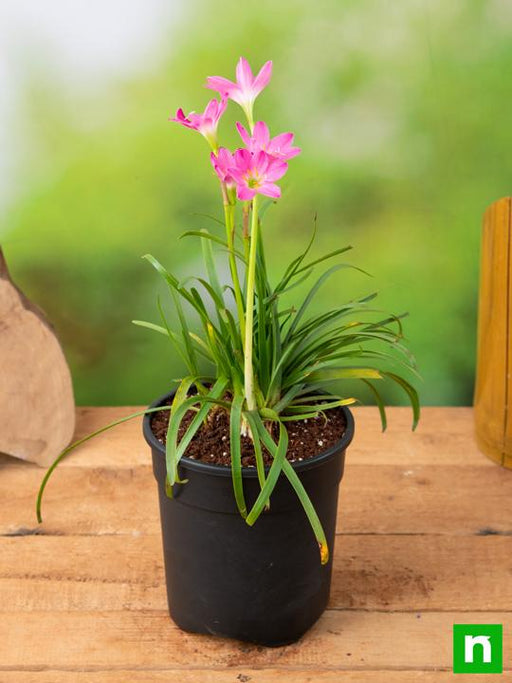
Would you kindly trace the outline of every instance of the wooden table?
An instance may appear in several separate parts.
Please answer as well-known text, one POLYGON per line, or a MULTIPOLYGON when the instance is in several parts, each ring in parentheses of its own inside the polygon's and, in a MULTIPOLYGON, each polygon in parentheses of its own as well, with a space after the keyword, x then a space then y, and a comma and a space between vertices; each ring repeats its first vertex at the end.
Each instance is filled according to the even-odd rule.
MULTIPOLYGON (((503 623, 505 675, 491 680, 512 681, 512 472, 497 467, 478 452, 472 438, 471 408, 425 408, 418 432, 410 433, 410 412, 403 407, 389 410, 389 432, 381 434, 375 408, 356 408, 356 440, 350 449, 342 490, 330 609, 300 643, 275 650, 180 632, 167 615, 157 501, 148 448, 140 436, 140 422, 128 423, 86 444, 62 464, 47 489, 42 527, 35 524, 34 501, 42 470, 0 455, 0 683, 58 683, 65 682, 119 683, 165 681, 220 683, 332 683, 336 682, 437 683, 452 680, 452 623, 503 623)), ((77 437, 130 412, 132 408, 79 408, 77 437)), ((457 681, 476 679, 459 675, 457 681)))

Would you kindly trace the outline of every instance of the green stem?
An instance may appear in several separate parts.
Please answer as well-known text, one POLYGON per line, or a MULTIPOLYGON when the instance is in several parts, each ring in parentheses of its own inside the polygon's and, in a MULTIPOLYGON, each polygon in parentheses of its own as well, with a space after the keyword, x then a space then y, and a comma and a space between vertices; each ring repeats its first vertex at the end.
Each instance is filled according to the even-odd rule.
POLYGON ((250 203, 250 201, 243 202, 242 235, 243 239, 244 256, 247 263, 249 259, 249 241, 250 243, 249 234, 249 219, 250 203))
POLYGON ((256 262, 258 238, 258 218, 257 195, 252 199, 252 217, 250 239, 250 245, 249 260, 247 270, 246 316, 245 340, 244 349, 244 380, 245 394, 248 410, 252 411, 257 408, 254 389, 253 350, 253 343, 254 299, 256 262))
POLYGON ((253 107, 253 103, 251 103, 248 107, 244 107, 244 109, 246 116, 249 128, 251 135, 253 134, 254 128, 253 107))
POLYGON ((243 299, 240 284, 234 249, 234 205, 224 202, 224 209, 228 249, 229 255, 229 263, 238 315, 242 345, 245 335, 245 315, 243 299))

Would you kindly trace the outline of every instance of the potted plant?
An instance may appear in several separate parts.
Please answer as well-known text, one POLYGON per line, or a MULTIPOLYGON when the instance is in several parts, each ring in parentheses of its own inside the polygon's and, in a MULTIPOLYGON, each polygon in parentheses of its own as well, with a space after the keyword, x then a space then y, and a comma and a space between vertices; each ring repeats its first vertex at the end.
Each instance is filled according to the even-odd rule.
POLYGON ((266 123, 254 120, 254 101, 270 80, 273 63, 267 61, 255 78, 247 61, 241 57, 236 70, 236 83, 220 77, 209 78, 206 85, 221 95, 210 101, 203 114, 184 114, 180 108, 172 120, 201 133, 208 142, 212 167, 219 182, 224 212, 223 233, 204 230, 185 233, 201 242, 206 274, 181 281, 151 255, 145 257, 165 280, 180 323, 172 329, 159 302, 161 324, 134 321, 169 338, 188 370, 175 388, 142 412, 119 420, 73 444, 56 459, 42 482, 36 509, 40 522, 42 493, 56 465, 71 449, 98 433, 143 413, 143 432, 152 452, 153 467, 158 486, 170 615, 185 630, 231 637, 267 645, 278 645, 296 641, 317 620, 328 604, 339 485, 343 472, 345 452, 354 435, 354 422, 348 406, 356 399, 324 388, 335 380, 358 379, 373 391, 385 429, 385 409, 376 382, 387 378, 401 386, 411 401, 414 427, 419 417, 418 393, 403 376, 387 369, 391 361, 413 370, 413 359, 402 344, 401 316, 375 317, 374 294, 312 314, 309 306, 326 280, 348 264, 335 263, 316 276, 317 268, 349 251, 349 246, 312 259, 309 255, 314 239, 274 282, 269 276, 264 251, 262 217, 266 207, 281 196, 277 183, 288 171, 288 161, 300 152, 290 132, 271 137, 266 123), (242 107, 246 124, 236 123, 243 145, 233 153, 218 144, 217 127, 230 99, 242 107), (294 306, 282 304, 291 289, 308 280, 312 282, 305 299, 294 306), (229 266, 230 282, 223 286, 217 272, 216 245, 229 266), (194 312, 199 328, 190 328, 188 312, 194 312))

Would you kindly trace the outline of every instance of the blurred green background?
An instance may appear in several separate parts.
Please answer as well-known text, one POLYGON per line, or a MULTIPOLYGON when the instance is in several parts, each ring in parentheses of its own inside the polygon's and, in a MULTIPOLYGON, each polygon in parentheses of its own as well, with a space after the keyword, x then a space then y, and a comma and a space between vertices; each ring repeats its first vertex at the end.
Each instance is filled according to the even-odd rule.
MULTIPOLYGON (((149 251, 179 275, 196 274, 201 268, 196 241, 178 239, 183 230, 213 225, 196 212, 222 215, 217 186, 210 167, 206 144, 201 137, 166 120, 178 108, 201 110, 211 95, 202 87, 207 75, 233 76, 237 59, 244 54, 256 70, 267 58, 275 61, 272 84, 257 101, 257 117, 268 121, 274 133, 292 129, 304 153, 291 163, 282 200, 267 213, 264 230, 271 270, 276 277, 309 237, 315 212, 319 230, 316 253, 352 243, 351 262, 373 273, 373 279, 343 274, 324 289, 324 306, 379 288, 381 306, 396 313, 410 311, 404 328, 424 381, 418 384, 423 404, 470 404, 473 392, 480 218, 487 204, 510 192, 512 130, 509 107, 512 65, 512 5, 504 1, 445 2, 441 1, 324 0, 320 3, 261 0, 256 4, 191 0, 159 27, 146 52, 105 85, 82 92, 58 79, 40 51, 20 56, 18 108, 10 132, 19 142, 11 178, 17 190, 3 213, 0 237, 15 280, 48 314, 59 335, 72 368, 78 404, 143 404, 164 392, 183 369, 166 339, 130 324, 133 317, 157 321, 156 296, 162 291, 157 275, 140 257, 149 251)), ((221 126, 222 141, 234 144, 231 123, 242 114, 235 104, 221 126)), ((405 401, 390 389, 386 397, 393 403, 405 401)))

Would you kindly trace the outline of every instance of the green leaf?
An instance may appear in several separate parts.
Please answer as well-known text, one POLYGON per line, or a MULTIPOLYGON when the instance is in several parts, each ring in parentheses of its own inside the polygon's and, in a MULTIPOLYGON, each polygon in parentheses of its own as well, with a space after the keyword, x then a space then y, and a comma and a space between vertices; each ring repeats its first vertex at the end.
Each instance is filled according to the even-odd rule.
MULTIPOLYGON (((308 270, 321 263, 333 258, 346 252, 352 250, 353 246, 349 246, 337 249, 307 264, 301 268, 297 270, 295 274, 297 275, 304 271, 308 270)), ((360 272, 370 276, 370 274, 363 270, 358 268, 355 268, 360 272)))
POLYGON ((277 446, 268 433, 259 415, 255 412, 252 412, 254 424, 261 439, 272 456, 273 461, 264 484, 257 499, 254 504, 246 519, 247 524, 252 526, 258 518, 269 501, 271 493, 274 489, 286 459, 286 455, 288 444, 288 433, 283 423, 279 421, 280 434, 277 446))
POLYGON ((52 474, 56 468, 65 457, 79 446, 85 443, 96 436, 116 426, 133 419, 147 414, 170 409, 170 406, 159 406, 154 408, 138 411, 108 424, 74 442, 62 451, 55 459, 48 469, 42 480, 37 496, 36 507, 36 514, 38 522, 42 524, 42 501, 45 489, 52 474))
POLYGON ((281 280, 277 286, 275 292, 283 292, 288 283, 294 276, 297 270, 311 249, 316 236, 317 226, 317 217, 315 214, 312 235, 305 249, 297 258, 293 260, 287 268, 281 280))
POLYGON ((201 230, 201 240, 203 252, 203 256, 211 288, 215 292, 220 303, 220 308, 225 308, 222 289, 218 278, 212 246, 211 242, 208 238, 209 232, 205 230, 201 230))
POLYGON ((155 331, 167 337, 169 336, 168 331, 163 327, 159 325, 153 324, 153 323, 140 320, 131 320, 132 324, 155 331))
MULTIPOLYGON (((265 470, 261 443, 255 418, 252 412, 247 411, 243 413, 243 417, 247 422, 251 431, 254 448, 258 479, 260 485, 260 489, 262 489, 265 483, 265 470)), ((267 509, 270 507, 270 503, 268 500, 266 507, 267 509)))
POLYGON ((373 368, 363 367, 334 367, 332 368, 326 368, 309 373, 304 379, 305 382, 320 382, 344 379, 358 379, 362 378, 369 379, 382 379, 383 375, 381 372, 373 368))
POLYGON ((348 405, 352 405, 356 402, 356 398, 345 398, 343 399, 337 399, 329 401, 319 401, 314 403, 297 405, 296 403, 292 403, 286 410, 285 415, 288 415, 293 412, 297 416, 297 419, 301 419, 301 413, 308 413, 316 411, 321 412, 348 405))
POLYGON ((233 487, 235 498, 239 512, 243 518, 247 518, 247 508, 244 495, 241 462, 241 436, 242 414, 242 408, 244 401, 244 394, 236 392, 231 405, 230 418, 230 432, 231 466, 233 487))
POLYGON ((407 394, 410 400, 413 411, 413 420, 412 429, 415 430, 418 424, 420 416, 420 410, 419 397, 417 391, 411 384, 401 377, 393 373, 387 372, 382 373, 391 379, 396 383, 402 387, 407 394))
POLYGON ((361 380, 369 387, 373 394, 375 398, 379 411, 382 427, 383 433, 387 427, 387 419, 386 415, 385 406, 379 391, 377 389, 371 382, 365 379, 361 380))
MULTIPOLYGON (((290 462, 285 457, 286 453, 280 453, 280 462, 279 473, 282 471, 287 477, 295 491, 305 511, 319 545, 321 562, 325 565, 329 559, 329 551, 324 531, 320 521, 311 501, 299 478, 290 462)), ((258 427, 263 443, 269 452, 274 451, 276 460, 278 456, 275 444, 259 419, 258 427)), ((286 434, 286 430, 280 418, 279 422, 281 435, 283 429, 286 434)), ((248 524, 253 510, 246 519, 248 524)), ((270 471, 266 483, 267 485, 270 475, 270 471)), ((263 490, 259 497, 263 498, 263 490)))
POLYGON ((228 379, 224 377, 219 377, 213 386, 209 391, 207 395, 203 395, 199 397, 199 403, 202 404, 200 409, 198 410, 187 431, 183 436, 177 448, 176 459, 179 461, 184 454, 196 430, 196 427, 199 427, 206 417, 212 405, 217 405, 229 410, 231 405, 228 402, 222 401, 221 397, 224 393, 229 383, 228 379))
POLYGON ((285 459, 283 466, 283 472, 287 477, 295 491, 305 511, 319 545, 320 557, 322 565, 328 564, 329 558, 329 549, 323 528, 319 518, 309 497, 297 474, 289 461, 285 459))
POLYGON ((306 310, 320 288, 331 275, 343 268, 349 267, 345 264, 339 264, 334 266, 333 266, 325 272, 319 277, 309 292, 302 304, 295 317, 285 338, 285 344, 288 342, 293 334, 306 310))
POLYGON ((172 461, 171 447, 172 439, 172 430, 174 426, 174 417, 182 404, 187 400, 190 389, 198 378, 192 376, 188 376, 182 379, 176 391, 172 401, 166 438, 166 462, 167 472, 169 472, 170 467, 174 465, 174 474, 172 483, 168 476, 166 480, 170 486, 172 491, 172 484, 177 483, 185 483, 184 480, 180 480, 178 474, 176 464, 171 465, 172 461))
MULTIPOLYGON (((228 380, 224 377, 220 377, 211 389, 207 395, 198 395, 185 399, 171 416, 167 437, 166 452, 167 475, 170 485, 174 485, 177 480, 177 465, 197 431, 206 417, 212 404, 222 404, 220 398, 223 394, 228 384, 228 380), (189 409, 193 408, 197 403, 200 407, 181 439, 178 446, 177 440, 179 429, 182 420, 189 409)), ((227 404, 222 405, 229 408, 227 404)))
MULTIPOLYGON (((206 231, 200 230, 191 230, 181 234, 180 239, 186 237, 191 236, 195 236, 200 238, 209 240, 222 246, 229 251, 228 245, 226 241, 221 238, 206 231)), ((233 252, 241 260, 245 261, 243 253, 233 247, 233 252)))

